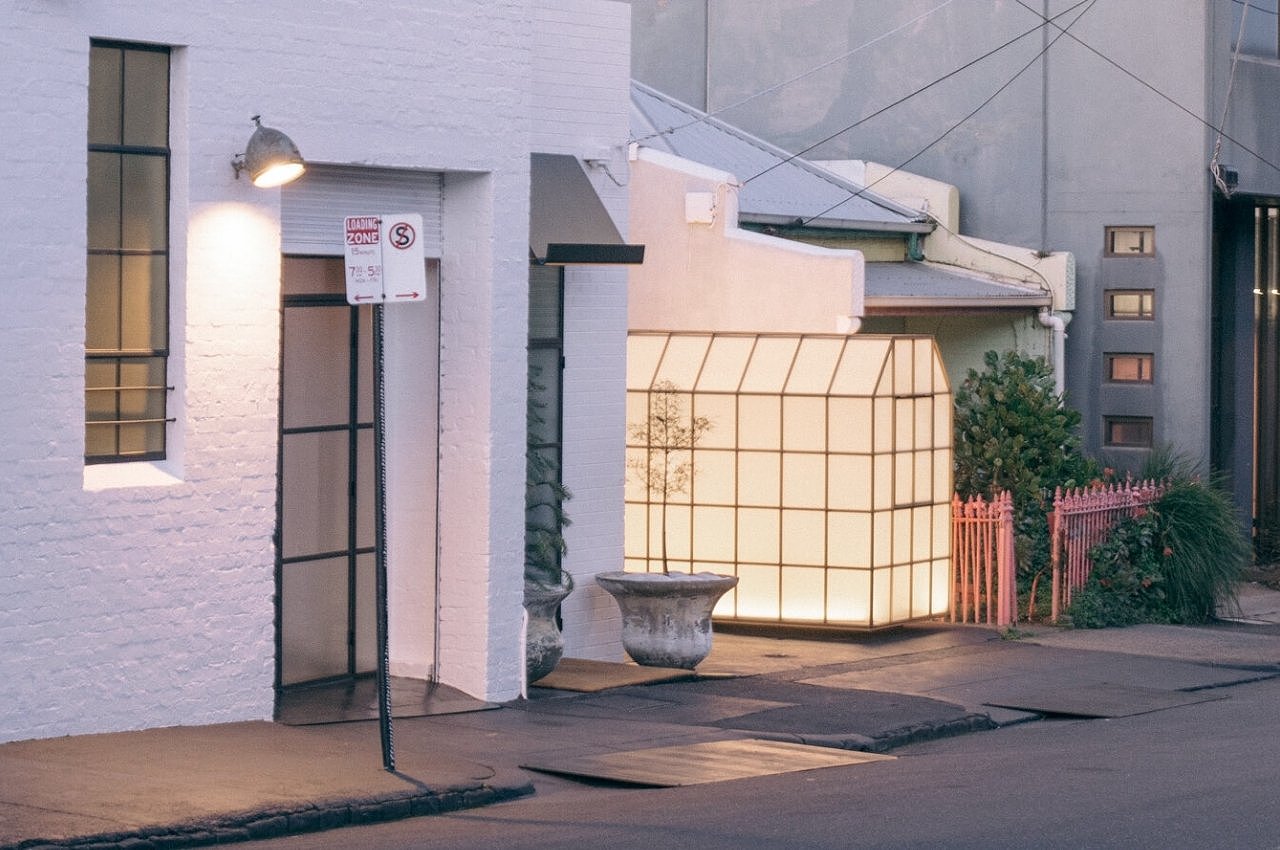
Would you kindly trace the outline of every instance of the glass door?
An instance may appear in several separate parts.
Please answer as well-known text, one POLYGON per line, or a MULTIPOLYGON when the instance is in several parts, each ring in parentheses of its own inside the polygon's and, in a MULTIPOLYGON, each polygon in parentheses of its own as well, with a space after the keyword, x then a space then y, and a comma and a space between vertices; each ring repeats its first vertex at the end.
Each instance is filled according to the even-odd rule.
POLYGON ((373 392, 372 381, 371 308, 347 305, 341 257, 286 257, 283 261, 282 350, 280 406, 277 589, 278 686, 357 675, 376 669, 374 566, 373 392))

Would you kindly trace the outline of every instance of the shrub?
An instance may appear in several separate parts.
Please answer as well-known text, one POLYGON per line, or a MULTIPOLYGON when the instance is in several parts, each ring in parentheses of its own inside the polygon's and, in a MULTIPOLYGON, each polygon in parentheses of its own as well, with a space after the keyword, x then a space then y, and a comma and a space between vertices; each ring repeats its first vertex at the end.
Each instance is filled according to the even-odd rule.
POLYGON ((1053 372, 1043 358, 1030 358, 1012 350, 1001 355, 989 350, 984 356, 985 369, 980 373, 973 369, 956 392, 954 430, 954 489, 963 499, 977 494, 989 499, 1002 490, 1010 491, 1014 504, 1015 542, 1021 593, 1032 593, 1037 578, 1048 569, 1050 545, 1047 514, 1055 487, 1077 486, 1099 476, 1098 465, 1082 454, 1079 432, 1080 414, 1064 405, 1062 397, 1054 391, 1053 372))
POLYGON ((963 497, 978 495, 990 498, 1001 490, 1010 490, 1017 511, 1024 512, 1051 496, 1054 487, 1082 485, 1097 474, 1097 466, 1082 454, 1079 432, 1080 414, 1064 405, 1062 397, 1054 391, 1053 373, 1044 358, 1029 358, 1011 350, 1002 356, 990 350, 984 355, 985 369, 981 373, 971 369, 955 396, 954 450, 955 464, 955 490, 963 497))
POLYGON ((1089 554, 1093 567, 1086 585, 1076 592, 1069 610, 1073 626, 1081 628, 1098 628, 1129 625, 1142 622, 1167 622, 1164 572, 1161 560, 1164 551, 1160 543, 1162 535, 1159 518, 1153 511, 1125 519, 1115 525, 1106 540, 1091 549, 1089 554))
POLYGON ((1192 478, 1183 478, 1170 483, 1161 498, 1143 515, 1126 519, 1116 525, 1107 539, 1088 553, 1094 565, 1088 581, 1073 599, 1069 612, 1074 626, 1092 628, 1140 623, 1202 623, 1213 619, 1219 604, 1234 602, 1234 585, 1251 554, 1228 495, 1221 487, 1192 478))
POLYGON ((1174 621, 1188 624, 1213 620, 1218 603, 1235 604, 1234 585, 1250 558, 1251 553, 1230 497, 1217 483, 1183 480, 1171 484, 1156 505, 1163 522, 1168 603, 1174 621))

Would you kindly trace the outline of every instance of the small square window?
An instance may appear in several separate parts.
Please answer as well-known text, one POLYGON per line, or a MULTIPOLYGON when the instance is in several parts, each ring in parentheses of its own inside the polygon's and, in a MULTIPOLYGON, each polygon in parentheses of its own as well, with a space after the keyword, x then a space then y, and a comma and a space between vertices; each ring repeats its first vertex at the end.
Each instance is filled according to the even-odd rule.
POLYGON ((1147 257, 1154 256, 1154 227, 1146 226, 1107 226, 1105 230, 1105 255, 1111 257, 1147 257))
POLYGON ((1153 379, 1153 354, 1133 354, 1105 353, 1107 381, 1121 383, 1151 383, 1153 379))
POLYGON ((1153 420, 1149 417, 1127 417, 1118 416, 1104 418, 1104 441, 1107 446, 1116 447, 1129 447, 1148 448, 1153 445, 1153 420))
POLYGON ((1106 318, 1121 320, 1154 320, 1154 290, 1110 290, 1106 292, 1106 318))

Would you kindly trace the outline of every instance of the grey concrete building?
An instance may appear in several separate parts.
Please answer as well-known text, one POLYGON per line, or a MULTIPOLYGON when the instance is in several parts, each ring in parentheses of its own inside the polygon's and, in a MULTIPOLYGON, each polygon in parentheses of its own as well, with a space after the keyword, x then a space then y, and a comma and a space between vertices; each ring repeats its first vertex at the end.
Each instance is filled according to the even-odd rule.
POLYGON ((977 237, 1075 255, 1076 307, 1068 328, 1066 382, 1069 403, 1084 413, 1084 440, 1089 451, 1120 466, 1135 467, 1156 446, 1166 445, 1228 474, 1239 505, 1249 514, 1264 549, 1280 537, 1280 60, 1276 0, 633 0, 633 74, 638 80, 811 160, 874 160, 956 185, 963 197, 962 230, 977 237))

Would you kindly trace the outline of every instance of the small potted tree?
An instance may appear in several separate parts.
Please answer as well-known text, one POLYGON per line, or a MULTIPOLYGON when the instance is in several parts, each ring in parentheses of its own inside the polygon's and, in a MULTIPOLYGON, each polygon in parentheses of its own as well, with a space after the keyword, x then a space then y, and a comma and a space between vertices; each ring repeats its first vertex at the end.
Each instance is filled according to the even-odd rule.
POLYGON ((550 673, 562 657, 564 645, 558 617, 560 605, 573 589, 572 576, 562 568, 562 559, 568 550, 562 530, 571 523, 563 504, 573 495, 560 481, 556 462, 537 447, 538 427, 546 423, 539 410, 545 406, 537 397, 544 387, 536 383, 536 369, 531 371, 528 388, 526 461, 524 606, 528 614, 526 646, 526 681, 534 682, 550 673))
POLYGON ((661 572, 634 573, 617 571, 598 574, 595 581, 614 597, 623 616, 622 643, 629 656, 642 665, 693 669, 710 651, 712 638, 711 613, 718 600, 738 583, 738 577, 717 574, 672 572, 669 567, 667 513, 672 496, 687 492, 694 475, 693 450, 713 424, 706 417, 686 415, 681 392, 669 381, 662 381, 650 389, 647 419, 628 425, 630 442, 645 447, 644 456, 630 460, 628 470, 644 488, 650 500, 659 504, 661 572))

